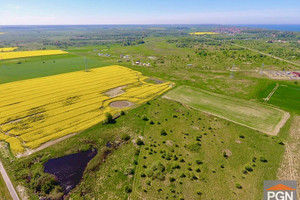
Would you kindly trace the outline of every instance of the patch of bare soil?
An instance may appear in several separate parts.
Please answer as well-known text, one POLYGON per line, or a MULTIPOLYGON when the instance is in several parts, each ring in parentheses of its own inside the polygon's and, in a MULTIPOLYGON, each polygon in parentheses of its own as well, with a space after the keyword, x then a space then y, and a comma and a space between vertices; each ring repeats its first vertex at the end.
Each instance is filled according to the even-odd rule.
POLYGON ((166 143, 167 146, 173 146, 174 142, 170 140, 167 140, 166 143))
POLYGON ((18 185, 16 188, 16 189, 18 192, 22 200, 29 200, 28 193, 27 195, 26 188, 24 186, 18 185))
POLYGON ((232 152, 228 149, 224 149, 223 152, 226 156, 226 157, 230 157, 232 154, 232 152))
POLYGON ((110 102, 110 106, 114 108, 122 108, 129 107, 133 106, 133 103, 128 101, 115 101, 111 103, 110 102))
POLYGON ((285 152, 282 163, 281 162, 281 167, 279 168, 277 176, 279 180, 297 180, 298 182, 297 193, 299 199, 300 195, 300 165, 300 135, 300 125, 299 127, 300 121, 300 116, 296 116, 294 119, 290 129, 290 139, 285 144, 285 152))
POLYGON ((116 97, 126 92, 123 90, 126 86, 122 86, 115 88, 111 89, 107 92, 104 94, 110 97, 116 97))
POLYGON ((159 84, 163 83, 164 81, 163 82, 162 80, 152 77, 147 79, 144 81, 152 83, 159 84))

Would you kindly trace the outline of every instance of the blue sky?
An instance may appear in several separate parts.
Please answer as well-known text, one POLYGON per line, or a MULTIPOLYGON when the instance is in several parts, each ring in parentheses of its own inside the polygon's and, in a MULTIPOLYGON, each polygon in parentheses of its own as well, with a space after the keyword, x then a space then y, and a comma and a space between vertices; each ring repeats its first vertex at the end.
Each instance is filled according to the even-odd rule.
POLYGON ((32 25, 67 24, 300 24, 300 0, 0 0, 0 25, 32 25))

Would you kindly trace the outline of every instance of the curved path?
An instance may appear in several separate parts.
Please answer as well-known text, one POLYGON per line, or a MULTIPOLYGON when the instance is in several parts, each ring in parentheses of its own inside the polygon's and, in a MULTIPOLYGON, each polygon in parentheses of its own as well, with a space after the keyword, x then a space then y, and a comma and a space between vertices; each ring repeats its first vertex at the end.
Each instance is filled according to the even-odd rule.
POLYGON ((14 186, 13 186, 11 181, 7 174, 1 161, 0 162, 0 173, 1 173, 7 187, 13 199, 14 200, 20 200, 15 190, 14 186))

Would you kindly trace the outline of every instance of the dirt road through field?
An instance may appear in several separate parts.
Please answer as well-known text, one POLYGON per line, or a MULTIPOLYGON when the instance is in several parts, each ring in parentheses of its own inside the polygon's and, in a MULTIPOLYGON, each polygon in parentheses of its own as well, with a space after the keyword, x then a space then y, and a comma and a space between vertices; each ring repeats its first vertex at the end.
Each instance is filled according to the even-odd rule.
POLYGON ((246 49, 247 49, 254 52, 270 57, 274 58, 275 59, 289 63, 297 66, 300 67, 300 64, 296 63, 290 61, 276 56, 266 53, 256 50, 251 48, 236 44, 233 45, 246 49))
POLYGON ((299 155, 300 149, 300 145, 299 147, 300 141, 300 126, 299 128, 300 120, 300 116, 296 116, 293 120, 290 130, 290 137, 289 141, 286 142, 285 147, 285 152, 281 166, 278 171, 278 180, 297 180, 298 182, 298 186, 297 191, 298 199, 300 196, 300 188, 299 186, 300 182, 300 178, 299 174, 300 170, 300 153, 299 155))
POLYGON ((20 200, 10 179, 4 168, 4 167, 1 161, 0 162, 0 172, 2 176, 9 191, 13 199, 14 200, 20 200))

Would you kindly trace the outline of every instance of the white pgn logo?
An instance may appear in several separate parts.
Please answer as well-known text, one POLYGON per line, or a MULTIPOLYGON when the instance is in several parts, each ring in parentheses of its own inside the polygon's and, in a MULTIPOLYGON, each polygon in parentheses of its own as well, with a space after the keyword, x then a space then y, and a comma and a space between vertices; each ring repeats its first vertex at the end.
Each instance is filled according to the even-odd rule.
POLYGON ((264 181, 264 200, 297 200, 297 195, 296 191, 297 183, 296 181, 264 181))
POLYGON ((280 191, 275 192, 273 191, 268 191, 267 194, 268 198, 266 199, 271 200, 294 200, 293 195, 293 193, 292 192, 284 191, 286 192, 280 191))

